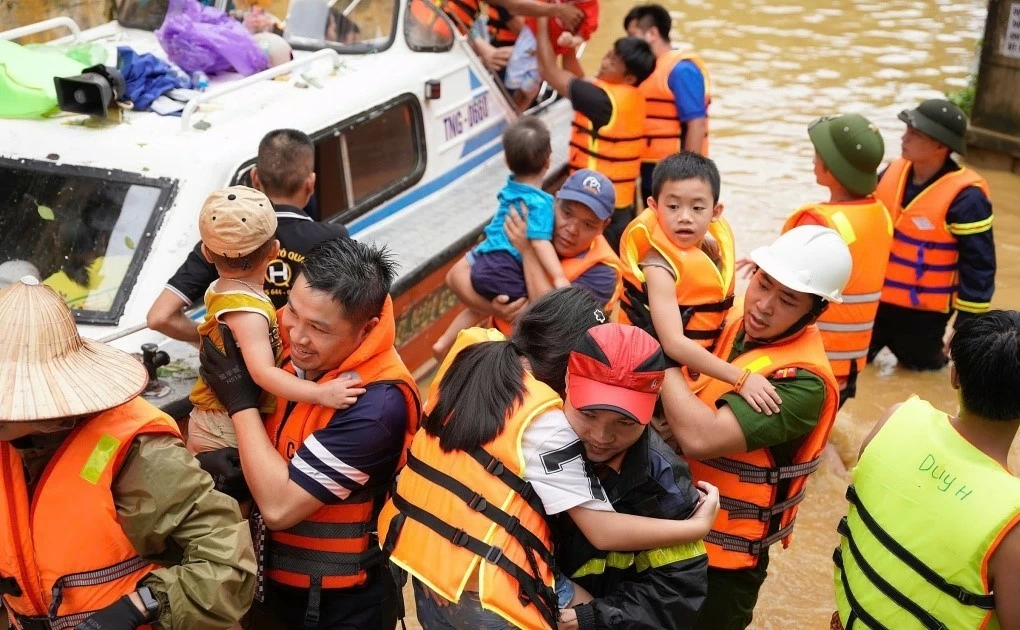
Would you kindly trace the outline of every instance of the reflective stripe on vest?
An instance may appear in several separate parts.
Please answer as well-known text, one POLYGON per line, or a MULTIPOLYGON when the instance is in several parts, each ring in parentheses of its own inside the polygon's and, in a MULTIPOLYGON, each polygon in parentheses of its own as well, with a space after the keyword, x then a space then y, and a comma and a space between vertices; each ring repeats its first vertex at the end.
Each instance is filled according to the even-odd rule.
MULTIPOLYGON (((989 197, 987 182, 976 172, 965 168, 945 174, 917 195, 906 208, 901 205, 908 178, 911 173, 911 163, 901 158, 892 162, 879 183, 876 195, 891 210, 895 228, 881 301, 906 308, 947 313, 951 311, 958 288, 957 266, 958 256, 956 235, 946 223, 946 215, 953 202, 962 191, 970 187, 977 187, 989 197)), ((991 225, 990 220, 978 222, 978 227, 962 226, 962 234, 988 230, 991 225)))
MULTIPOLYGON (((685 60, 692 62, 700 71, 704 80, 706 112, 711 102, 711 82, 710 75, 704 62, 701 58, 693 54, 671 51, 657 58, 655 69, 651 75, 637 87, 646 100, 646 116, 644 130, 645 144, 642 151, 642 162, 656 162, 668 156, 681 151, 687 125, 680 121, 675 102, 675 96, 668 84, 669 76, 677 64, 685 60)), ((709 141, 707 133, 701 150, 704 155, 708 155, 709 141)))
MULTIPOLYGON (((616 282, 612 297, 602 308, 608 318, 616 308, 623 290, 622 271, 622 263, 616 254, 602 235, 598 235, 593 240, 587 252, 583 255, 560 260, 565 278, 572 283, 598 264, 602 264, 611 268, 616 273, 616 282)), ((494 317, 489 319, 488 327, 495 328, 505 335, 509 335, 512 330, 512 325, 508 322, 494 317)))
POLYGON ((628 311, 633 313, 635 309, 649 309, 644 273, 639 264, 653 248, 669 263, 676 281, 676 295, 686 337, 696 341, 705 348, 711 349, 722 330, 727 312, 733 304, 734 268, 733 234, 728 223, 723 217, 709 225, 709 233, 719 245, 721 269, 698 247, 679 248, 663 233, 654 210, 647 209, 629 224, 621 237, 621 258, 624 282, 628 289, 622 300, 619 322, 631 323, 628 311))
POLYGON ((635 184, 640 172, 641 153, 644 143, 645 102, 637 88, 629 85, 607 83, 597 79, 593 82, 606 93, 612 105, 612 114, 609 123, 596 130, 588 118, 576 110, 573 122, 568 161, 572 172, 581 169, 598 170, 613 182, 616 195, 616 208, 626 208, 635 203, 635 184))
POLYGON ((949 416, 914 396, 896 410, 864 450, 853 472, 853 485, 848 489, 849 511, 838 527, 842 542, 834 553, 837 609, 845 628, 850 629, 856 617, 871 628, 999 628, 994 599, 987 582, 987 563, 1005 534, 1020 523, 1020 480, 962 437, 952 425, 949 416))
MULTIPOLYGON (((563 401, 549 388, 526 373, 524 400, 508 414, 503 430, 493 441, 472 452, 458 451, 444 452, 437 438, 420 430, 413 440, 408 468, 398 478, 396 492, 380 513, 379 524, 384 549, 390 553, 390 559, 447 600, 459 601, 469 581, 477 584, 481 606, 496 613, 518 627, 537 630, 556 626, 556 599, 553 582, 550 532, 541 502, 529 484, 523 480, 525 462, 519 448, 525 430, 541 413, 561 407, 563 401)), ((503 335, 492 329, 473 328, 461 331, 431 385, 425 413, 434 409, 442 380, 457 354, 470 345, 481 342, 504 341, 503 335)))
POLYGON ((0 535, 0 576, 5 576, 0 594, 8 611, 16 618, 56 628, 71 628, 93 612, 110 605, 124 595, 135 590, 140 580, 160 566, 140 558, 118 521, 111 486, 137 436, 148 434, 181 437, 174 420, 139 397, 115 408, 96 415, 73 430, 47 464, 29 500, 21 455, 7 442, 0 443, 0 535))
MULTIPOLYGON (((752 349, 736 357, 731 364, 765 376, 790 367, 805 369, 821 379, 825 387, 825 396, 816 427, 804 438, 790 465, 777 465, 768 447, 704 461, 689 460, 692 477, 716 485, 721 492, 720 511, 712 530, 705 538, 711 568, 745 569, 757 566, 759 555, 771 545, 781 540, 788 546, 794 525, 798 504, 803 500, 806 478, 820 466, 818 459, 835 419, 838 401, 838 387, 823 348, 821 335, 815 326, 809 326, 794 336, 769 345, 752 349), (779 496, 778 487, 784 481, 789 487, 784 496, 779 496)), ((714 352, 717 356, 727 361, 737 335, 743 327, 742 313, 736 307, 729 312, 725 329, 714 352)), ((734 389, 731 384, 709 378, 707 383, 696 395, 713 409, 720 398, 734 389)))
MULTIPOLYGON (((372 544, 370 534, 375 531, 374 510, 378 500, 391 487, 388 482, 352 493, 342 503, 323 506, 300 523, 287 530, 268 532, 266 550, 266 576, 275 582, 297 588, 310 589, 306 620, 313 625, 318 621, 318 606, 321 589, 351 588, 364 584, 367 579, 366 569, 385 561, 385 556, 372 544)), ((378 323, 354 352, 338 367, 319 378, 318 383, 328 382, 347 372, 356 372, 365 388, 386 384, 395 386, 402 394, 407 412, 403 454, 418 428, 421 412, 417 386, 393 346, 395 335, 392 300, 387 296, 378 323)), ((308 437, 328 424, 335 414, 335 409, 304 403, 287 403, 280 401, 273 415, 267 420, 266 429, 277 451, 290 462, 308 437)), ((279 311, 281 330, 290 312, 285 308, 279 311)), ((289 360, 284 363, 284 370, 295 374, 294 365, 289 360)), ((394 474, 400 470, 405 460, 405 454, 399 460, 394 474)))
POLYGON ((691 543, 686 543, 644 551, 638 553, 608 552, 603 556, 590 559, 582 565, 571 575, 572 580, 592 575, 603 575, 608 569, 625 570, 633 566, 639 572, 643 572, 651 568, 658 568, 701 556, 706 553, 705 547, 702 541, 691 543))
POLYGON ((874 323, 882 291, 893 233, 892 219, 883 203, 872 196, 858 201, 807 205, 798 209, 787 219, 782 231, 786 232, 794 227, 806 216, 821 224, 836 230, 847 244, 853 261, 852 273, 844 291, 842 303, 831 303, 817 322, 834 374, 841 379, 863 371, 870 345, 874 323))

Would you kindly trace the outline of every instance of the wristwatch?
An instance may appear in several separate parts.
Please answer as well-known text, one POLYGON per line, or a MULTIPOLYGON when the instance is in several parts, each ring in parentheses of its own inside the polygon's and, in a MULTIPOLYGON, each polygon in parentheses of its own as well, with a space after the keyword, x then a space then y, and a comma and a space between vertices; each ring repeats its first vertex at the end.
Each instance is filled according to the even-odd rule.
POLYGON ((143 586, 136 590, 145 610, 145 622, 150 623, 155 621, 159 618, 160 608, 159 602, 152 591, 149 586, 143 586))

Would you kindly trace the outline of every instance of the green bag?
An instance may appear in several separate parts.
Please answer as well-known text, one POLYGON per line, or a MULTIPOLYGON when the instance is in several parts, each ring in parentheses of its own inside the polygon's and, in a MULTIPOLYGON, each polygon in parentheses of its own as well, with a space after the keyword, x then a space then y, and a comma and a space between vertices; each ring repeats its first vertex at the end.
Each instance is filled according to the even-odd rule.
POLYGON ((79 75, 86 66, 57 50, 47 50, 44 46, 30 49, 6 40, 0 40, 0 118, 34 118, 43 116, 57 108, 57 99, 53 77, 65 77, 79 75))

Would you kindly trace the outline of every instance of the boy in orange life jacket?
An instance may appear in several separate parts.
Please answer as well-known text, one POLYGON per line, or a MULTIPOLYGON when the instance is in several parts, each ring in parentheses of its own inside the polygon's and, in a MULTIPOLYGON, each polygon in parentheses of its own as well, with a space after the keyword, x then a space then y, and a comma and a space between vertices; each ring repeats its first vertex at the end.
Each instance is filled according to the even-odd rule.
MULTIPOLYGON (((259 191, 241 185, 215 191, 207 199, 200 213, 199 224, 203 253, 216 267, 219 277, 204 294, 207 313, 204 321, 198 328, 200 335, 210 337, 218 347, 223 347, 218 327, 221 322, 229 327, 238 341, 253 379, 265 390, 260 406, 260 412, 271 413, 275 408, 275 397, 342 409, 350 406, 364 390, 352 387, 348 379, 338 379, 322 385, 302 380, 279 368, 282 349, 275 308, 262 289, 267 266, 279 253, 279 241, 274 238, 277 225, 276 213, 267 197, 259 191)), ((190 417, 187 445, 191 452, 198 453, 238 446, 233 424, 225 408, 200 376, 190 396, 194 409, 190 417)))
POLYGON ((653 330, 668 356, 687 369, 690 380, 695 381, 701 373, 728 383, 758 412, 769 414, 779 411, 780 398, 764 376, 740 369, 713 355, 709 350, 714 344, 732 299, 733 271, 732 236, 722 215, 723 205, 719 203, 720 176, 713 160, 691 152, 683 152, 659 161, 653 173, 653 195, 647 199, 647 209, 624 231, 620 248, 628 291, 622 303, 624 316, 629 320, 647 319, 634 314, 639 308, 649 312, 653 330), (710 229, 716 234, 716 239, 709 236, 710 229))
POLYGON ((616 192, 616 209, 604 236, 614 250, 618 248, 620 235, 635 213, 635 194, 644 143, 645 100, 636 87, 652 73, 655 67, 655 58, 648 44, 635 37, 619 38, 603 57, 594 80, 586 80, 576 56, 567 55, 563 59, 563 68, 558 67, 549 37, 548 20, 539 18, 536 47, 540 74, 559 93, 569 98, 575 111, 568 161, 572 172, 584 168, 601 172, 612 181, 616 192))
MULTIPOLYGON (((485 230, 485 239, 466 256, 471 267, 471 285, 477 294, 490 301, 505 294, 511 302, 528 295, 521 253, 510 241, 504 231, 504 224, 511 213, 525 211, 528 225, 527 235, 542 267, 556 289, 571 286, 552 242, 555 222, 552 196, 541 189, 550 164, 552 150, 548 128, 541 120, 530 116, 521 118, 508 126, 503 135, 505 160, 512 173, 498 196, 499 207, 485 230)), ((457 316, 433 347, 433 354, 440 360, 453 344, 459 331, 472 326, 483 317, 468 307, 457 316)))

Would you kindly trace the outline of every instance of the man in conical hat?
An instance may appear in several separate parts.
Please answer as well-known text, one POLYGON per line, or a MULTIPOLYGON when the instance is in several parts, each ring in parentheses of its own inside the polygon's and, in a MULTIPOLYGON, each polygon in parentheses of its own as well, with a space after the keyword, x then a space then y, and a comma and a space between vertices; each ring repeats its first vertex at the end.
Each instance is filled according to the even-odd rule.
POLYGON ((0 319, 6 327, 0 343, 0 597, 9 617, 21 630, 77 628, 88 630, 226 628, 237 622, 250 605, 255 584, 255 565, 251 539, 235 501, 214 490, 212 480, 186 450, 174 420, 139 397, 148 379, 142 364, 129 355, 104 344, 82 339, 62 298, 33 277, 25 277, 0 291, 0 319))

